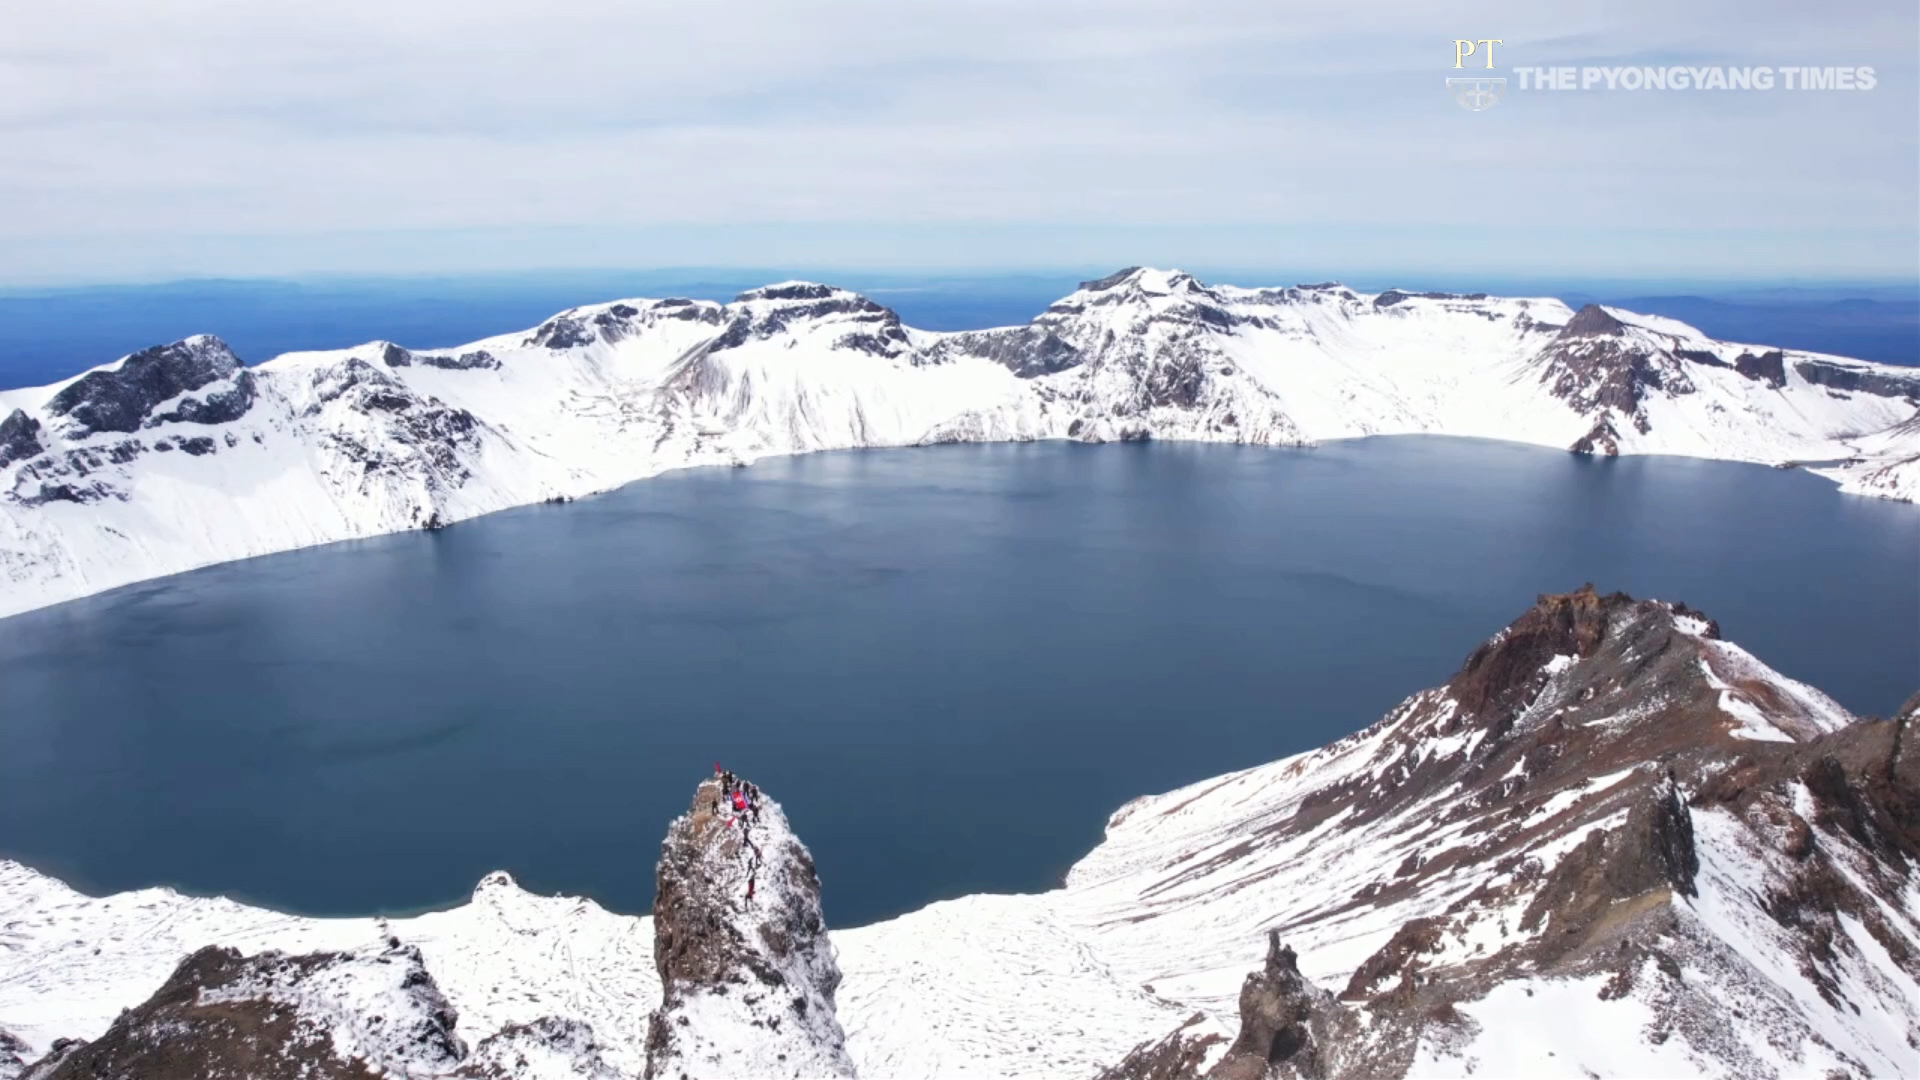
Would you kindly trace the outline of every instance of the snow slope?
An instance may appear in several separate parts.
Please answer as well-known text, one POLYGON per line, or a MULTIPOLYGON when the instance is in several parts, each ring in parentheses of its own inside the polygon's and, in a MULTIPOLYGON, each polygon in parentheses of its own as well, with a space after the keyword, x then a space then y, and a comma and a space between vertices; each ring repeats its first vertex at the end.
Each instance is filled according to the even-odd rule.
POLYGON ((378 950, 391 935, 417 948, 459 1017, 458 1035, 470 1046, 511 1027, 555 1016, 583 1021, 611 1048, 607 1058, 626 1075, 637 1075, 643 1065, 647 1015, 661 994, 653 963, 652 920, 611 914, 586 899, 530 896, 500 872, 481 880, 469 904, 407 919, 314 919, 289 916, 216 898, 189 897, 161 888, 91 899, 15 863, 0 861, 0 1028, 14 1033, 38 1057, 58 1038, 96 1038, 118 1014, 151 996, 184 957, 208 945, 224 945, 251 954, 274 950, 292 954, 378 950))
POLYGON ((1679 323, 1593 307, 1576 314, 1557 300, 1355 291, 1334 285, 1271 289, 1211 288, 1178 271, 1131 270, 1085 285, 1024 327, 937 335, 904 327, 891 311, 847 291, 797 281, 748 291, 733 302, 635 300, 570 309, 532 330, 445 349, 410 350, 383 341, 332 352, 290 353, 247 368, 216 339, 201 337, 144 351, 54 386, 0 392, 0 616, 212 563, 327 542, 449 523, 514 505, 593 494, 669 469, 826 449, 990 440, 1161 438, 1286 445, 1377 434, 1430 433, 1498 438, 1599 453, 1678 454, 1815 467, 1853 492, 1912 501, 1920 488, 1920 376, 1901 368, 1713 341, 1679 323))
MULTIPOLYGON (((1920 1034, 1920 845, 1898 807, 1920 805, 1920 755, 1910 737, 1917 709, 1894 721, 1862 721, 1723 640, 1711 621, 1681 606, 1582 592, 1548 598, 1476 651, 1449 684, 1414 695, 1372 727, 1319 750, 1128 803, 1059 890, 1031 896, 969 896, 830 937, 841 975, 835 1007, 847 1054, 863 1077, 1088 1077, 1168 1033, 1211 1037, 1210 1063, 1238 1025, 1236 996, 1276 930, 1353 1037, 1338 1075, 1879 1076, 1911 1074, 1920 1034)), ((159 889, 90 899, 20 865, 0 862, 0 1025, 33 1059, 62 1037, 92 1039, 159 987, 182 957, 206 945, 362 955, 413 946, 458 1016, 456 1036, 470 1047, 513 1027, 561 1025, 623 1075, 646 1063, 648 1013, 662 1006, 654 919, 613 915, 582 899, 530 896, 496 873, 462 907, 407 919, 308 920, 159 889)), ((747 900, 731 833, 710 821, 706 842, 688 817, 670 833, 662 868, 691 851, 675 875, 721 893, 750 945, 727 954, 750 966, 768 925, 804 925, 811 869, 793 840, 792 882, 747 900), (720 869, 701 870, 708 850, 727 855, 720 869)), ((830 1005, 831 965, 808 932, 780 937, 799 959, 767 964, 830 1005)), ((696 991, 662 1013, 697 1022, 696 991)), ((791 840, 780 817, 765 838, 791 840)))

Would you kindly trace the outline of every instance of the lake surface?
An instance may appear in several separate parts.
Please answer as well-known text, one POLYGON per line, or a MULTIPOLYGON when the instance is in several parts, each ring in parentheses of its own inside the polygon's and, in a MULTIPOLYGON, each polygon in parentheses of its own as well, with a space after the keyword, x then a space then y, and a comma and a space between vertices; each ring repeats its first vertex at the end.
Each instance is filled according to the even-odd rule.
POLYGON ((313 913, 399 911, 461 899, 484 872, 505 867, 533 889, 587 894, 618 910, 645 910, 663 829, 717 758, 779 798, 818 859, 829 921, 845 927, 974 890, 1042 890, 1099 839, 1106 816, 1128 799, 1320 745, 1371 722, 1407 693, 1444 681, 1469 652, 1545 592, 1582 584, 1687 601, 1719 619, 1726 636, 1859 712, 1887 713, 1920 684, 1920 511, 1839 494, 1823 479, 1765 468, 1678 459, 1589 460, 1554 451, 1466 440, 1391 437, 1296 451, 1214 446, 1033 444, 836 453, 674 473, 570 505, 521 508, 456 526, 227 564, 0 621, 0 850, 96 892, 165 882, 313 913))

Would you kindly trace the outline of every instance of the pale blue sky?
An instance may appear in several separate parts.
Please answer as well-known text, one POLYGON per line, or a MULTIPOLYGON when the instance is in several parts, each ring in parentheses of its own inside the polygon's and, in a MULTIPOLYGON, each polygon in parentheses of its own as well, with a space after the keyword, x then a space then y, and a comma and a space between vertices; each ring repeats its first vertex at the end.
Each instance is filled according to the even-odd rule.
POLYGON ((1311 276, 1459 274, 1642 277, 1913 278, 1920 258, 1920 111, 1915 58, 1920 19, 1913 2, 1484 4, 1091 0, 660 3, 655 0, 366 0, 265 4, 245 0, 71 1, 12 12, 0 59, 0 283, 345 272, 374 274, 693 265, 1010 269, 1135 263, 1286 268, 1311 276), (1502 37, 1497 66, 1614 64, 1873 65, 1880 85, 1870 92, 1518 93, 1483 114, 1462 111, 1445 96, 1454 37, 1502 37))

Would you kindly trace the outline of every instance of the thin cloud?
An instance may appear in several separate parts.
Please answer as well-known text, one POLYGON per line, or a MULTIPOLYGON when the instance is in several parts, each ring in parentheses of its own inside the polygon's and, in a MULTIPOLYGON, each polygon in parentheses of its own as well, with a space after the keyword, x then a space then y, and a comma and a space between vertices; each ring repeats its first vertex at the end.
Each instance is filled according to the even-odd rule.
POLYGON ((1010 0, 702 5, 575 0, 539 5, 411 0, 291 5, 185 0, 159 5, 83 0, 17 12, 0 59, 0 240, 0 276, 33 277, 35 254, 62 237, 247 235, 284 238, 294 265, 303 235, 370 230, 641 228, 757 221, 826 224, 1077 223, 1123 227, 1191 224, 1548 227, 1578 221, 1649 228, 1862 229, 1916 236, 1915 64, 1908 48, 1920 23, 1911 4, 1632 4, 1512 5, 1467 13, 1400 1, 1377 5, 1010 0), (1872 63, 1881 88, 1861 94, 1515 94, 1485 115, 1458 111, 1441 92, 1452 37, 1471 31, 1505 39, 1500 65, 1613 62, 1872 63))

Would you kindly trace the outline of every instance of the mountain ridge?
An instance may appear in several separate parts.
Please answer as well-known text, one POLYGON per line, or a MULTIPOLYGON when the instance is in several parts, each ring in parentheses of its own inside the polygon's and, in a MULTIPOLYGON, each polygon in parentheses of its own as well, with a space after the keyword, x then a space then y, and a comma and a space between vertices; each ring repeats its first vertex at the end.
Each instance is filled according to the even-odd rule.
POLYGON ((1589 305, 1575 312, 1557 300, 1405 291, 1364 294, 1334 283, 1258 289, 1206 285, 1184 272, 1135 268, 1086 283, 1023 326, 936 333, 907 327, 892 310, 852 291, 805 281, 762 286, 725 303, 680 299, 617 301, 569 309, 526 331, 435 350, 376 341, 352 349, 286 354, 249 367, 207 335, 144 350, 56 385, 0 392, 0 616, 225 560, 408 529, 432 528, 512 506, 582 497, 678 467, 730 464, 813 450, 986 441, 1176 439, 1293 447, 1368 435, 1426 433, 1503 439, 1594 454, 1674 454, 1807 467, 1860 494, 1911 501, 1920 497, 1920 375, 1898 367, 1712 340, 1676 321, 1589 305))

